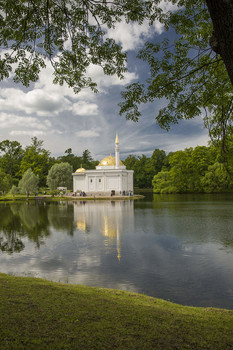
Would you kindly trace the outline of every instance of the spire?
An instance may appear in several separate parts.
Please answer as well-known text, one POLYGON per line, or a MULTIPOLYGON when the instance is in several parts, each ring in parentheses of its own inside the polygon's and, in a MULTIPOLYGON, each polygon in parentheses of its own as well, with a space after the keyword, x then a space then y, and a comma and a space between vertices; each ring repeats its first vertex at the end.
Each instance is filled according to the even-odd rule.
POLYGON ((119 144, 118 133, 116 133, 115 148, 115 165, 116 169, 118 169, 120 164, 119 163, 119 158, 120 160, 119 155, 119 144))
POLYGON ((116 133, 116 138, 115 143, 118 144, 119 144, 118 133, 116 133))

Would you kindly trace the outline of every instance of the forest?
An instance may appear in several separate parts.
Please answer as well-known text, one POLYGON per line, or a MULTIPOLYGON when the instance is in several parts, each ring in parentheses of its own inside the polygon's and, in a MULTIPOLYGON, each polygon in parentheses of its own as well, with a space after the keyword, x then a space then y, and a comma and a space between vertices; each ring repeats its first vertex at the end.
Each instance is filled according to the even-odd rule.
MULTIPOLYGON (((143 154, 140 156, 130 155, 123 161, 128 169, 134 170, 134 186, 141 189, 150 188, 156 193, 193 193, 202 192, 206 193, 225 192, 229 192, 233 191, 233 164, 232 153, 229 149, 230 145, 228 147, 228 156, 222 156, 222 149, 213 145, 208 146, 199 146, 173 152, 167 153, 163 150, 155 149, 150 158, 143 154)), ((73 154, 71 148, 66 149, 63 155, 56 158, 52 157, 50 152, 43 147, 43 141, 33 137, 30 145, 23 148, 19 142, 6 140, 0 142, 0 192, 7 193, 21 184, 22 188, 22 178, 28 176, 34 176, 35 183, 34 187, 42 189, 56 189, 57 185, 62 186, 66 186, 72 190, 72 174, 77 168, 94 169, 100 160, 94 160, 89 150, 84 150, 80 156, 73 154), (59 179, 58 175, 59 171, 61 174, 59 179)))

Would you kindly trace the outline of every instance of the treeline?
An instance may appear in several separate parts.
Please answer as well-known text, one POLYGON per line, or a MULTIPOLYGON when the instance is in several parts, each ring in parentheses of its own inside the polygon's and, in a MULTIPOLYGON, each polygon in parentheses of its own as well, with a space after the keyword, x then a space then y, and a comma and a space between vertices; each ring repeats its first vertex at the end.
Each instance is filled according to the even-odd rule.
POLYGON ((43 141, 39 140, 34 136, 31 140, 31 144, 24 149, 18 141, 13 141, 5 140, 0 143, 0 191, 6 193, 14 186, 18 186, 20 181, 27 170, 31 169, 32 173, 38 178, 38 187, 42 188, 47 186, 47 176, 53 165, 61 163, 69 163, 71 166, 73 171, 82 166, 86 169, 93 169, 98 163, 98 161, 94 161, 89 150, 84 150, 81 156, 73 155, 71 147, 64 152, 64 155, 57 158, 51 157, 51 153, 47 150, 43 148, 43 141))
MULTIPOLYGON (((130 155, 123 161, 128 169, 134 170, 134 186, 141 188, 152 188, 155 193, 223 192, 233 191, 233 177, 231 176, 233 167, 233 161, 232 152, 228 152, 228 157, 223 160, 218 147, 208 146, 200 146, 166 154, 163 150, 155 149, 151 157, 130 155)), ((89 150, 84 150, 81 156, 73 155, 71 147, 64 152, 64 155, 57 158, 51 157, 50 152, 43 148, 43 142, 34 137, 30 145, 24 149, 19 142, 6 140, 0 142, 0 192, 6 192, 13 188, 16 194, 16 186, 23 188, 25 192, 28 183, 33 182, 34 184, 33 188, 45 188, 56 189, 58 182, 60 186, 66 186, 71 189, 72 187, 72 172, 81 167, 94 170, 99 161, 93 159, 89 150)))
POLYGON ((154 193, 186 193, 205 192, 209 193, 214 192, 229 192, 233 191, 233 154, 228 148, 228 155, 222 156, 219 147, 209 146, 198 146, 194 148, 189 148, 182 151, 171 152, 166 155, 164 151, 157 149, 153 152, 152 156, 148 158, 144 155, 137 157, 130 155, 124 162, 128 169, 134 170, 134 183, 135 187, 144 188, 153 188, 154 193))

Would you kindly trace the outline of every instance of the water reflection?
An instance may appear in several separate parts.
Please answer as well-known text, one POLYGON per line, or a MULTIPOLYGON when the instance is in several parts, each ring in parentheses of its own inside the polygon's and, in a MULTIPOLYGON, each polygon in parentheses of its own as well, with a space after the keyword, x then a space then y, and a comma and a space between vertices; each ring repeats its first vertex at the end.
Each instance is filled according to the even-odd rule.
POLYGON ((80 232, 87 233, 93 230, 100 232, 104 238, 104 245, 107 251, 116 249, 117 253, 117 257, 120 262, 121 255, 121 235, 123 231, 124 222, 128 221, 127 222, 127 227, 132 230, 134 229, 134 201, 104 201, 99 201, 87 202, 83 201, 74 203, 74 218, 76 222, 76 227, 80 232))
POLYGON ((13 253, 20 252, 25 248, 26 243, 22 241, 25 237, 27 240, 35 243, 35 247, 39 249, 41 245, 45 243, 45 239, 49 237, 51 233, 51 227, 60 230, 65 230, 66 233, 72 235, 74 226, 73 217, 74 219, 73 210, 73 205, 66 202, 54 203, 51 205, 45 202, 39 202, 24 202, 7 204, 7 203, 0 205, 0 250, 12 254, 13 253))
POLYGON ((157 196, 138 201, 110 201, 44 202, 0 203, 0 271, 20 275, 27 275, 45 278, 57 281, 131 290, 188 305, 226 307, 233 308, 233 201, 230 195, 226 198, 222 196, 171 196, 157 196))

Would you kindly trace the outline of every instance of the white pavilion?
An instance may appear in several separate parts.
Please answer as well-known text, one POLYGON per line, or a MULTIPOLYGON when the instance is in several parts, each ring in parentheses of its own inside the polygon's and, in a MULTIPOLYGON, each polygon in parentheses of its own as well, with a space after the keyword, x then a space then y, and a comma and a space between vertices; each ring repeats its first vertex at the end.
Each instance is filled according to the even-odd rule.
POLYGON ((73 191, 77 193, 84 192, 88 195, 96 194, 103 195, 124 195, 129 193, 133 194, 133 170, 126 170, 126 166, 121 162, 119 154, 119 141, 118 136, 116 133, 115 148, 115 157, 111 156, 111 155, 101 160, 96 169, 91 170, 87 170, 82 167, 76 170, 76 172, 72 174, 73 176, 73 191))

